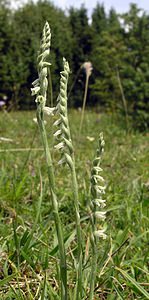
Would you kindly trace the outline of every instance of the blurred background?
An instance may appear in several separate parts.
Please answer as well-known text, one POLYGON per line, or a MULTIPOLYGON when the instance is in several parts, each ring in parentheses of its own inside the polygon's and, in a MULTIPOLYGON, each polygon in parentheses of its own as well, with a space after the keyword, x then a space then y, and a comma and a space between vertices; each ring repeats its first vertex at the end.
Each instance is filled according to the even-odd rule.
POLYGON ((69 107, 82 107, 82 103, 87 75, 86 62, 90 62, 92 69, 89 79, 87 98, 87 106, 93 108, 97 111, 105 111, 125 115, 133 121, 134 127, 144 130, 148 129, 149 121, 149 14, 147 1, 134 1, 136 3, 122 2, 115 0, 99 2, 93 1, 85 1, 82 5, 80 1, 50 1, 46 0, 34 1, 11 1, 0 0, 0 105, 1 109, 14 110, 30 110, 35 108, 35 104, 33 99, 30 94, 30 90, 32 83, 37 77, 37 54, 40 44, 41 33, 46 19, 49 23, 51 28, 52 37, 50 62, 52 63, 50 74, 50 81, 49 100, 51 95, 55 104, 59 90, 59 73, 62 68, 62 58, 65 57, 69 62, 71 70, 71 74, 69 82, 69 92, 68 101, 69 107))

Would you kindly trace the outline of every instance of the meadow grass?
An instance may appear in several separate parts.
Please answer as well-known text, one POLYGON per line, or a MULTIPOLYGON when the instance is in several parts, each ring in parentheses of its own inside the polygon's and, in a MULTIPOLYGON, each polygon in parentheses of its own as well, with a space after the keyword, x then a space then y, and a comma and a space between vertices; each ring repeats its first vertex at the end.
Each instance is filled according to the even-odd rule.
MULTIPOLYGON (((103 163, 104 177, 107 183, 106 193, 107 205, 106 233, 108 237, 106 241, 99 242, 97 262, 97 274, 94 299, 148 299, 148 282, 149 278, 148 267, 148 242, 149 232, 148 228, 149 222, 148 200, 149 190, 149 155, 148 151, 149 145, 149 138, 148 133, 142 134, 138 132, 130 131, 126 133, 123 124, 110 114, 99 114, 87 110, 84 120, 81 136, 78 142, 78 136, 81 114, 75 110, 70 110, 69 117, 72 136, 74 144, 76 163, 76 170, 79 187, 80 210, 82 234, 87 241, 85 246, 84 284, 88 275, 89 259, 88 249, 89 245, 88 235, 89 221, 87 206, 89 194, 90 174, 96 151, 99 132, 103 131, 106 145, 103 163)), ((1 174, 0 179, 0 203, 1 207, 0 214, 1 247, 0 264, 0 299, 59 299, 58 295, 60 276, 57 271, 59 262, 57 241, 51 204, 49 198, 48 180, 41 141, 39 137, 37 125, 33 121, 36 112, 14 112, 10 113, 0 112, 0 137, 12 138, 12 142, 0 141, 1 174)), ((73 269, 74 258, 76 254, 75 221, 75 212, 70 189, 71 179, 65 168, 57 168, 58 155, 56 151, 52 150, 52 155, 56 172, 57 196, 59 200, 59 212, 63 225, 66 251, 69 258, 68 265, 68 276, 69 280, 68 287, 69 298, 72 299, 75 276, 73 269)), ((49 120, 46 126, 50 148, 53 149, 52 130, 49 120)))

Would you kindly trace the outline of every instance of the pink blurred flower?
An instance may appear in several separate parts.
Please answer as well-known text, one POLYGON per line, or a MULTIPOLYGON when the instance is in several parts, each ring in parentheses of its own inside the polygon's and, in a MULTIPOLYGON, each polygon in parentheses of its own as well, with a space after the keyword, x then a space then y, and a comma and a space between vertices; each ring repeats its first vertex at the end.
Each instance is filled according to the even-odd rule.
POLYGON ((84 68, 86 73, 86 77, 87 75, 89 77, 91 74, 93 69, 92 64, 92 63, 88 61, 88 62, 83 63, 82 68, 84 68))

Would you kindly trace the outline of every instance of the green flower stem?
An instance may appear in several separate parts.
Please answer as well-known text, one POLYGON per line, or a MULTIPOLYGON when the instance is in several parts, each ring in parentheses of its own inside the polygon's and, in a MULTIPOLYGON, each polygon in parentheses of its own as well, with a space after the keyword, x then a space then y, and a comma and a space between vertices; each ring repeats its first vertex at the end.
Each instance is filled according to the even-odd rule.
POLYGON ((85 110, 87 95, 89 80, 89 76, 87 73, 86 77, 85 88, 83 100, 83 105, 82 109, 81 118, 79 130, 79 139, 80 141, 80 137, 82 129, 84 118, 85 110))
POLYGON ((63 60, 64 70, 60 73, 61 77, 60 82, 60 93, 58 99, 57 110, 60 118, 56 124, 58 124, 59 128, 55 134, 56 137, 58 137, 59 145, 55 146, 57 149, 61 149, 62 158, 59 163, 65 163, 69 166, 71 174, 72 180, 72 190, 74 202, 75 212, 76 223, 77 243, 77 253, 76 274, 77 272, 76 281, 76 285, 74 297, 75 300, 82 300, 82 238, 80 221, 79 206, 78 187, 76 174, 75 167, 75 161, 73 147, 70 132, 67 109, 67 87, 68 79, 70 71, 68 62, 64 58, 63 60))
POLYGON ((67 300, 67 270, 66 259, 64 243, 63 236, 62 228, 58 210, 58 205, 55 190, 55 180, 51 155, 49 149, 47 137, 43 118, 43 113, 42 108, 40 104, 38 104, 37 109, 37 118, 40 131, 45 154, 48 172, 48 176, 49 180, 50 188, 52 202, 53 212, 55 224, 58 240, 60 259, 60 263, 61 283, 61 299, 63 300, 67 300))
POLYGON ((75 168, 75 164, 74 155, 72 155, 72 159, 73 163, 71 169, 72 181, 72 185, 74 202, 76 219, 76 223, 77 239, 78 248, 77 267, 77 281, 76 294, 75 299, 77 300, 81 300, 82 298, 82 237, 80 220, 79 207, 78 187, 77 181, 75 168))
MULTIPOLYGON (((91 269, 90 280, 90 287, 89 300, 93 300, 94 299, 94 295, 95 281, 97 269, 97 239, 96 237, 92 235, 91 239, 92 253, 91 269)), ((95 221, 93 217, 91 219, 92 232, 94 232, 96 228, 95 223, 95 221)))
POLYGON ((32 90, 32 95, 36 95, 37 111, 37 119, 41 136, 45 154, 47 166, 49 182, 52 202, 52 206, 55 224, 58 242, 60 261, 60 266, 61 288, 61 300, 67 300, 67 272, 66 257, 63 236, 62 227, 59 215, 57 198, 56 195, 55 177, 54 174, 52 161, 48 143, 47 136, 44 124, 44 112, 46 111, 51 112, 51 109, 45 106, 47 99, 47 94, 48 82, 47 78, 49 66, 51 65, 48 60, 50 52, 51 36, 50 28, 48 22, 46 22, 44 27, 39 54, 37 59, 38 63, 38 72, 39 78, 32 83, 34 87, 32 90))

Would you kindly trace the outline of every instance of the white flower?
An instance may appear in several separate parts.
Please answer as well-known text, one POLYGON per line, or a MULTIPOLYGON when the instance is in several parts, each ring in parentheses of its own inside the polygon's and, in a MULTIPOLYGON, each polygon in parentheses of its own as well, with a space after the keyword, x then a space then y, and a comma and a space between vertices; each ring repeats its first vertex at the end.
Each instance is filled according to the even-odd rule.
POLYGON ((96 172, 100 172, 104 170, 100 167, 96 166, 95 166, 94 165, 93 170, 95 170, 96 172))
POLYGON ((104 239, 108 238, 107 237, 106 233, 105 235, 105 230, 103 229, 95 231, 94 230, 94 235, 97 237, 102 237, 104 239))
POLYGON ((89 62, 85 62, 82 66, 85 70, 86 71, 86 75, 89 76, 91 75, 93 69, 92 64, 92 63, 88 61, 89 62))
POLYGON ((56 137, 62 134, 62 133, 61 129, 60 129, 56 131, 53 135, 56 137))
POLYGON ((37 86, 33 88, 31 88, 31 95, 33 96, 37 94, 40 90, 40 88, 41 87, 37 86))
MULTIPOLYGON (((37 118, 33 118, 34 123, 38 124, 37 118)), ((46 126, 47 123, 44 119, 44 123, 46 126)))
POLYGON ((35 80, 35 81, 31 84, 35 87, 39 86, 39 78, 35 80))
POLYGON ((94 175, 94 178, 103 182, 105 182, 104 178, 103 177, 98 175, 94 175))
POLYGON ((96 212, 95 213, 95 217, 98 219, 105 220, 106 216, 106 211, 98 211, 96 212))
POLYGON ((63 165, 61 164, 66 163, 66 158, 64 156, 60 161, 59 159, 58 165, 63 165))
POLYGON ((53 124, 53 126, 59 126, 61 123, 61 119, 56 120, 53 124))
POLYGON ((57 150, 64 148, 64 144, 65 143, 61 142, 53 147, 57 150))
POLYGON ((104 207, 106 206, 106 200, 100 199, 94 199, 94 203, 98 206, 103 208, 104 207))
POLYGON ((54 108, 56 107, 51 107, 53 108, 45 106, 43 109, 44 113, 48 115, 48 116, 52 115, 53 116, 56 109, 54 108))
POLYGON ((104 186, 95 186, 96 192, 99 194, 105 194, 105 191, 106 187, 104 186))
POLYGON ((96 139, 95 138, 90 136, 86 136, 87 139, 91 142, 92 142, 96 139))
POLYGON ((0 137, 0 141, 9 142, 13 142, 13 139, 10 138, 0 137))

